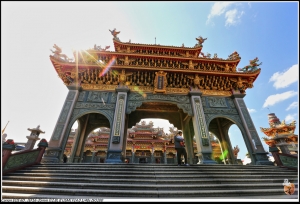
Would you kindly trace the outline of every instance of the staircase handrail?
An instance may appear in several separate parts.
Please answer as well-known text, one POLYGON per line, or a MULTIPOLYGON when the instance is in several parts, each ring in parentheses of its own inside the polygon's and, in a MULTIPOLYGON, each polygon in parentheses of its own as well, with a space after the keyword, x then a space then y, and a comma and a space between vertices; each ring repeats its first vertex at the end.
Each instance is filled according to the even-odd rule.
POLYGON ((279 153, 279 151, 277 147, 269 147, 269 152, 271 152, 273 156, 275 161, 274 161, 277 166, 286 168, 294 170, 298 170, 298 155, 293 154, 279 153))
POLYGON ((44 139, 43 139, 39 142, 38 147, 37 149, 29 150, 25 150, 17 152, 12 151, 16 149, 16 145, 12 139, 8 139, 4 144, 3 142, 2 151, 2 175, 16 171, 36 164, 40 164, 42 158, 45 151, 46 147, 48 147, 48 142, 44 139))

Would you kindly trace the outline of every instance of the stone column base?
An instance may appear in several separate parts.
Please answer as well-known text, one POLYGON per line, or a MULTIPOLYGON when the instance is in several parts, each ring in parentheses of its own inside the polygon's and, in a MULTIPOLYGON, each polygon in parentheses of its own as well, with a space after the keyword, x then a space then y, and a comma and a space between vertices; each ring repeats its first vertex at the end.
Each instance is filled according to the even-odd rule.
POLYGON ((107 158, 105 162, 106 163, 122 163, 122 152, 120 151, 108 151, 107 154, 107 158))
POLYGON ((50 163, 59 163, 61 162, 59 158, 60 152, 62 151, 61 148, 53 147, 55 148, 49 147, 47 148, 46 149, 44 155, 41 161, 41 164, 50 163))
POLYGON ((211 159, 211 153, 198 153, 197 155, 199 159, 199 162, 196 164, 217 164, 217 162, 211 159))
POLYGON ((256 158, 256 160, 255 165, 269 165, 274 166, 274 163, 268 160, 267 152, 260 152, 262 153, 257 152, 252 155, 256 158))

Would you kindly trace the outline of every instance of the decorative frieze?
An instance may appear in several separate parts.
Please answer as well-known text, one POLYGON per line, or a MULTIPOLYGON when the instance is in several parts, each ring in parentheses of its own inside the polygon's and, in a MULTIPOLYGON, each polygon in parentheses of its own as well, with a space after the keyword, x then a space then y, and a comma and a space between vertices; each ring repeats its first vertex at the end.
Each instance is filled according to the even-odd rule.
POLYGON ((151 95, 147 95, 146 99, 149 100, 157 100, 170 101, 182 103, 190 103, 190 100, 188 96, 184 96, 178 95, 179 96, 173 95, 166 95, 158 94, 155 94, 151 95))
POLYGON ((205 95, 210 95, 225 96, 230 96, 232 95, 231 91, 226 91, 212 90, 208 90, 205 89, 201 90, 202 94, 205 95))
POLYGON ((235 109, 224 109, 208 108, 203 108, 205 114, 238 114, 237 110, 235 109))
POLYGON ((89 103, 77 102, 75 108, 79 108, 92 109, 113 109, 115 108, 115 104, 98 103, 89 103))

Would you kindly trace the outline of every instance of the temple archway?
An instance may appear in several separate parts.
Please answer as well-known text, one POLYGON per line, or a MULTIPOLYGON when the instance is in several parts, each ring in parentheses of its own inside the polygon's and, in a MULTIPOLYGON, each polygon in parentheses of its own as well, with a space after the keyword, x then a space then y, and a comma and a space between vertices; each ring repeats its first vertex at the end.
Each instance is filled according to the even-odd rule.
POLYGON ((236 69, 241 59, 236 51, 232 53, 225 59, 219 58, 216 53, 214 57, 201 55, 202 41, 197 43, 194 47, 182 47, 159 45, 135 44, 124 42, 114 35, 113 42, 116 51, 110 51, 96 48, 87 50, 78 55, 74 55, 76 61, 69 61, 53 55, 50 59, 57 73, 69 90, 64 104, 43 159, 46 162, 59 162, 73 123, 78 119, 78 138, 74 147, 72 162, 79 162, 83 153, 84 142, 90 132, 99 127, 110 127, 107 155, 105 162, 110 163, 120 163, 125 162, 127 129, 141 119, 146 117, 167 119, 178 128, 182 130, 185 137, 189 158, 189 163, 193 163, 196 155, 199 160, 198 164, 215 164, 216 162, 211 159, 212 149, 209 132, 213 132, 222 141, 224 149, 229 150, 230 159, 232 159, 232 146, 228 137, 228 130, 231 124, 235 124, 239 127, 252 160, 253 164, 264 164, 273 165, 268 161, 267 154, 262 145, 252 121, 243 98, 246 94, 246 90, 253 87, 254 82, 260 73, 258 58, 251 60, 251 70, 248 66, 242 69, 236 69), (196 142, 196 152, 193 146, 196 142), (214 130, 217 124, 218 129, 214 130))

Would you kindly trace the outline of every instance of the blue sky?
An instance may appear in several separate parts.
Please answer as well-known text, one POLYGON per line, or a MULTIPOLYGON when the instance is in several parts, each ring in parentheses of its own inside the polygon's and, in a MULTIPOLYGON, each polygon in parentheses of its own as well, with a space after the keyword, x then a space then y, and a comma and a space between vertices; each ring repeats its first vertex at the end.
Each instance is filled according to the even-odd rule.
MULTIPOLYGON (((279 119, 288 122, 295 120, 299 122, 298 106, 299 98, 299 70, 299 26, 299 2, 185 2, 14 2, 1 1, 1 130, 10 121, 5 131, 8 135, 8 139, 13 139, 17 142, 27 142, 26 138, 30 133, 27 129, 39 126, 46 133, 40 136, 49 140, 52 134, 68 90, 60 79, 55 71, 49 58, 54 43, 62 48, 63 53, 72 58, 72 49, 90 49, 96 44, 103 47, 109 45, 113 51, 112 37, 109 31, 115 28, 121 32, 118 36, 121 41, 144 44, 154 44, 156 38, 156 43, 162 45, 181 46, 183 42, 186 47, 192 47, 198 42, 194 39, 200 35, 208 39, 203 44, 203 53, 217 53, 219 58, 227 58, 233 51, 237 51, 241 57, 238 69, 248 65, 249 61, 257 57, 262 62, 261 71, 252 89, 247 89, 244 99, 260 138, 264 136, 259 127, 269 127, 268 120, 268 113, 275 113, 279 119)), ((240 133, 239 129, 232 127, 229 132, 232 146, 239 145, 240 149, 239 158, 243 159, 247 151, 240 133)), ((299 132, 298 124, 295 133, 299 132)))

